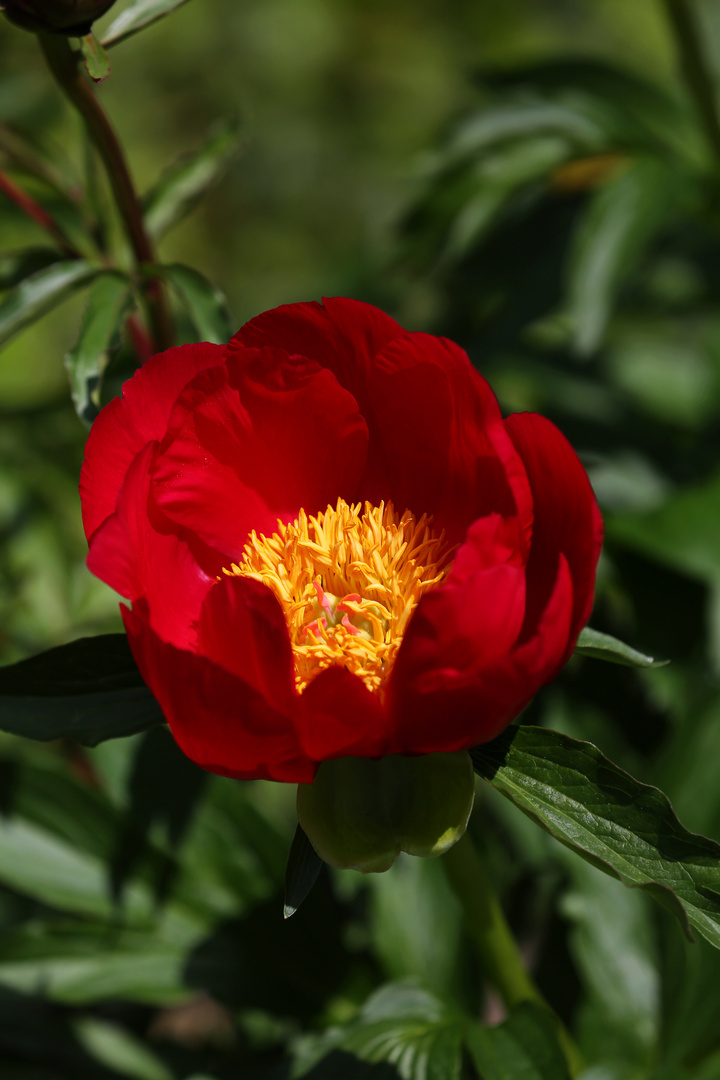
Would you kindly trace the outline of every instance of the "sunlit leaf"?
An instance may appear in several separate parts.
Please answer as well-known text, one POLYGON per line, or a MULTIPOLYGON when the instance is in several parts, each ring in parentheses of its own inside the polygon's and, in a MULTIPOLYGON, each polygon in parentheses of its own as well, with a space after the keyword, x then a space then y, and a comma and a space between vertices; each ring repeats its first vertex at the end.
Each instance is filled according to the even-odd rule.
POLYGON ((99 413, 102 377, 110 359, 110 351, 116 343, 118 330, 132 300, 127 278, 118 273, 106 273, 97 278, 90 290, 86 309, 81 324, 77 340, 64 360, 70 381, 72 398, 78 417, 90 424, 99 413))
POLYGON ((183 157, 168 168, 145 196, 143 202, 146 227, 153 237, 159 238, 186 216, 222 174, 239 147, 241 138, 239 124, 228 122, 212 133, 206 142, 196 151, 183 157))
POLYGON ((623 642, 610 635, 585 627, 581 632, 574 651, 580 655, 607 661, 625 666, 647 668, 664 666, 668 661, 659 661, 632 648, 623 642))
POLYGON ((166 279, 174 287, 186 308, 199 336, 199 340, 219 344, 227 342, 234 331, 229 316, 224 295, 195 269, 179 264, 165 264, 154 269, 166 279))
MULTIPOLYGON (((367 1002, 356 1019, 343 1028, 333 1029, 303 1047, 294 1076, 306 1076, 326 1056, 336 1071, 327 1070, 327 1076, 341 1076, 353 1058, 371 1064, 386 1062, 396 1067, 396 1074, 404 1080, 457 1080, 460 1076, 462 1039, 467 1020, 449 1009, 431 994, 411 984, 390 984, 377 991, 367 1002)), ((368 1080, 374 1074, 369 1069, 368 1080)))
POLYGON ((598 868, 620 879, 624 884, 645 889, 674 913, 691 939, 690 924, 720 949, 720 844, 685 829, 678 820, 665 794, 656 788, 641 783, 608 760, 595 746, 550 730, 523 726, 510 728, 495 740, 470 752, 477 772, 557 839, 598 868))
POLYGON ((124 634, 108 634, 90 638, 82 638, 15 664, 0 669, 0 730, 43 741, 69 737, 90 747, 106 739, 130 735, 164 721, 158 704, 142 680, 124 634))
POLYGON ((106 48, 125 40, 134 34, 181 7, 188 0, 134 0, 110 25, 101 43, 106 48))
POLYGON ((98 267, 84 260, 78 259, 58 262, 31 275, 6 294, 0 303, 0 344, 4 343, 21 330, 41 317, 78 289, 92 280, 100 271, 98 267))

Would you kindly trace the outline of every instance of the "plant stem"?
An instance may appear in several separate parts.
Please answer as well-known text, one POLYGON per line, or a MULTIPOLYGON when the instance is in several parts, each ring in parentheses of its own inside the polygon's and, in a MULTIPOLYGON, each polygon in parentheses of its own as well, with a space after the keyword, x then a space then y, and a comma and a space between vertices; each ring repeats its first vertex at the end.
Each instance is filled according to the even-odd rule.
POLYGON ((47 211, 31 196, 16 184, 4 171, 0 169, 0 191, 10 199, 29 217, 48 232, 63 253, 71 258, 79 258, 80 254, 71 241, 47 211))
POLYGON ((485 977, 499 993, 509 1010, 525 1001, 535 1002, 551 1012, 558 1026, 558 1038, 563 1048, 571 1075, 576 1077, 581 1067, 581 1056, 571 1037, 546 1001, 528 973, 495 891, 486 875, 479 855, 468 831, 441 859, 449 882, 462 907, 467 928, 476 945, 485 977))
POLYGON ((667 17, 673 31, 682 75, 695 104, 708 141, 719 166, 720 164, 720 120, 715 85, 702 44, 700 28, 690 0, 664 0, 667 17))
POLYGON ((146 273, 145 268, 155 265, 157 261, 153 246, 145 228, 140 202, 137 196, 122 147, 105 113, 81 70, 79 53, 73 49, 64 35, 39 33, 38 38, 48 64, 56 80, 67 97, 83 118, 91 138, 104 164, 115 201, 133 252, 140 284, 145 296, 156 350, 168 349, 173 343, 173 328, 163 284, 155 277, 146 273))

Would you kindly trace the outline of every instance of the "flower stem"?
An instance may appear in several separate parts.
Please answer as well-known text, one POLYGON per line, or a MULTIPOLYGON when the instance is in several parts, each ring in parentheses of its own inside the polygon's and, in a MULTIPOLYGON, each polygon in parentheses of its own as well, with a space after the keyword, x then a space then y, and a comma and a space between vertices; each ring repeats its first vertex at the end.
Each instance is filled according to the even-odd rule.
POLYGON ((122 147, 109 120, 82 72, 80 62, 82 55, 71 47, 66 37, 60 34, 38 33, 38 39, 48 64, 56 80, 71 103, 83 117, 91 139, 103 161, 118 210, 133 253, 139 280, 145 296, 156 351, 168 348, 173 344, 173 328, 164 288, 158 278, 148 274, 143 268, 154 266, 157 261, 151 240, 145 228, 140 202, 136 193, 122 147))
POLYGON ((577 1076, 581 1067, 580 1053, 570 1035, 547 1003, 527 971, 516 942, 504 915, 498 897, 485 873, 478 851, 468 832, 441 858, 449 882, 463 910, 467 928, 477 948, 485 977, 499 993, 509 1010, 525 1001, 535 1002, 551 1012, 558 1026, 558 1035, 572 1076, 577 1076))
POLYGON ((693 99, 707 138, 719 166, 720 164, 720 120, 715 85, 702 44, 698 21, 690 0, 664 0, 667 17, 673 31, 682 74, 688 89, 693 99))

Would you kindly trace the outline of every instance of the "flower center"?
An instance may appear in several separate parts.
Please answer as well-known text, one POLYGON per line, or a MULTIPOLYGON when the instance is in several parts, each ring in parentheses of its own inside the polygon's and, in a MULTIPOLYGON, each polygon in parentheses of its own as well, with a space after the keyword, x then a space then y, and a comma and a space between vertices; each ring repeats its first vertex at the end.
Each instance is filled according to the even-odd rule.
POLYGON ((381 694, 409 620, 422 595, 442 581, 449 570, 450 549, 442 534, 437 538, 432 531, 432 519, 425 515, 417 521, 409 510, 398 516, 391 503, 350 505, 340 498, 336 507, 310 518, 303 509, 292 524, 278 523, 278 531, 269 537, 252 532, 240 562, 223 571, 226 575, 249 576, 271 588, 283 608, 294 654, 297 689, 301 692, 322 669, 338 663, 361 678, 370 689, 381 694))

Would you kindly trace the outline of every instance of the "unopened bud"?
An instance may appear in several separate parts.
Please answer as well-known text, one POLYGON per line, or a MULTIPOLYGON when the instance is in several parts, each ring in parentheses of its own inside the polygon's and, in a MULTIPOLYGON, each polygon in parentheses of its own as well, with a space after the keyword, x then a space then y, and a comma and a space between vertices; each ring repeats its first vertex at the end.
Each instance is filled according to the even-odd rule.
POLYGON ((72 36, 82 37, 89 33, 93 21, 103 15, 113 4, 116 0, 2 0, 0 8, 9 20, 22 28, 35 32, 54 32, 72 36))
POLYGON ((465 751, 412 757, 393 755, 378 759, 344 758, 322 762, 313 783, 298 785, 298 815, 300 823, 317 853, 326 862, 337 867, 350 867, 366 872, 387 871, 401 851, 424 857, 440 855, 456 843, 465 831, 474 800, 474 773, 469 755, 465 751))

